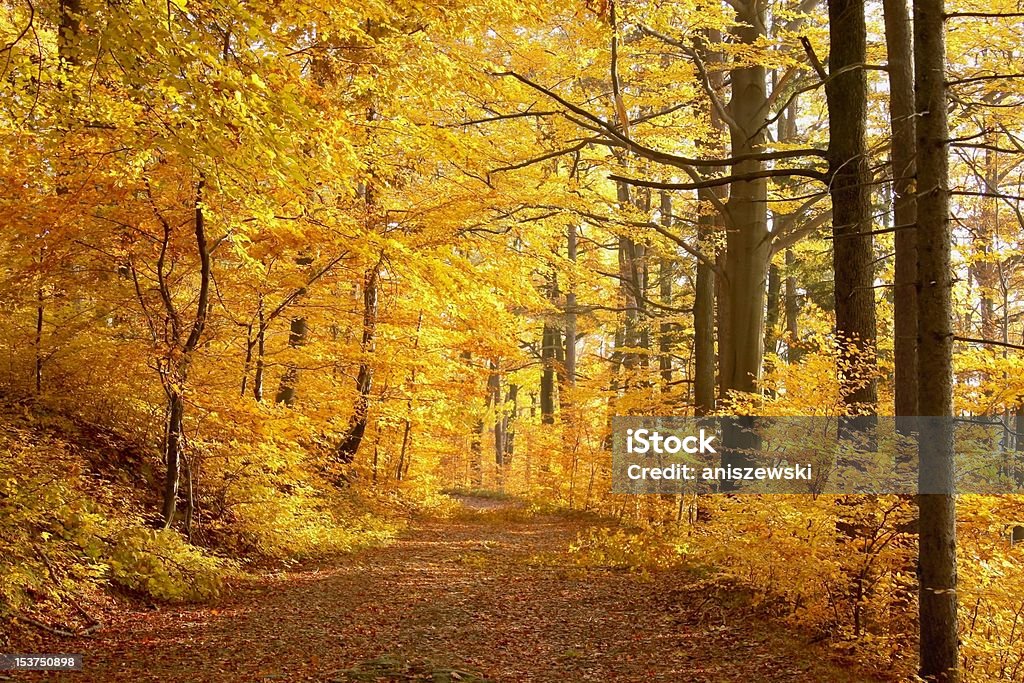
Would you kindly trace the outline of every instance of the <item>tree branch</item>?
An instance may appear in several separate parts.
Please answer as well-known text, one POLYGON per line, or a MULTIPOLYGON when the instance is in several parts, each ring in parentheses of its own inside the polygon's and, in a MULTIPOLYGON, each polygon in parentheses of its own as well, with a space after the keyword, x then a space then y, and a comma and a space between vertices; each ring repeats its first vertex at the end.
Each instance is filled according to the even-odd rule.
POLYGON ((678 183, 650 181, 625 177, 612 174, 607 177, 611 180, 624 182, 631 185, 656 189, 693 190, 718 187, 739 182, 748 182, 761 179, 780 177, 806 177, 825 183, 829 181, 826 173, 809 169, 765 169, 760 171, 745 174, 725 176, 692 183, 678 183))

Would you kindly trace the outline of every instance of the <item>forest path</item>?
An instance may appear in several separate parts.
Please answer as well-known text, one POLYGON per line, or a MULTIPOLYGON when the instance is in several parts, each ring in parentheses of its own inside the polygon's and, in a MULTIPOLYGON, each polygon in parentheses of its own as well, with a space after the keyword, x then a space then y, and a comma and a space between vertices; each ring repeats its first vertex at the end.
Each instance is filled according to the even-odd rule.
POLYGON ((245 583, 218 604, 131 611, 90 638, 52 642, 53 651, 85 653, 85 672, 47 676, 47 680, 111 682, 396 681, 585 681, 678 681, 695 682, 854 681, 859 679, 826 663, 819 650, 802 644, 744 610, 707 596, 683 573, 666 571, 648 579, 627 572, 573 568, 557 561, 583 524, 555 516, 532 517, 484 499, 464 499, 467 511, 451 520, 419 522, 391 545, 291 571, 264 575, 245 583), (556 561, 535 562, 540 554, 556 561))

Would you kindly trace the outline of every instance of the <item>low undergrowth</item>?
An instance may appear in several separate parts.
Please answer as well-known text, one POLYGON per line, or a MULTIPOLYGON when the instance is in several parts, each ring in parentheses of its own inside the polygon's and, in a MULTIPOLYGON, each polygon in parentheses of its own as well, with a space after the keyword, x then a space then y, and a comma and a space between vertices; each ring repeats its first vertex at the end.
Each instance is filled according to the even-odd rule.
POLYGON ((116 608, 110 600, 139 600, 150 603, 216 600, 233 579, 258 566, 290 563, 314 556, 348 552, 363 547, 388 543, 403 527, 406 519, 417 514, 449 514, 455 506, 449 497, 418 488, 373 491, 354 482, 339 489, 303 465, 299 458, 266 462, 257 468, 253 457, 241 452, 206 464, 204 487, 196 499, 196 516, 189 530, 180 519, 168 530, 154 512, 159 508, 159 455, 136 442, 35 404, 0 405, 0 621, 33 627, 20 635, 41 631, 71 634, 97 630, 105 611, 116 608))

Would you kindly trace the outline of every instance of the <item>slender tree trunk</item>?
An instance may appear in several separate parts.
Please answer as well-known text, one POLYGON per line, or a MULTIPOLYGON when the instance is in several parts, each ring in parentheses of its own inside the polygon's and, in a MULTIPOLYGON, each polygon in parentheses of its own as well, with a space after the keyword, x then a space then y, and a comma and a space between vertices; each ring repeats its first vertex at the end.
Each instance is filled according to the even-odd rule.
POLYGON ((339 444, 337 451, 339 461, 343 463, 351 463, 354 459, 365 433, 368 422, 370 402, 370 394, 373 386, 374 366, 373 352, 375 348, 378 311, 378 282, 380 262, 366 271, 363 289, 363 330, 360 348, 361 352, 361 360, 356 382, 356 400, 346 433, 339 444))
MULTIPOLYGON (((643 275, 642 270, 644 262, 643 247, 639 245, 629 236, 619 235, 618 242, 619 287, 623 302, 623 341, 622 366, 627 372, 626 387, 633 381, 631 374, 640 364, 640 355, 637 350, 643 345, 641 326, 642 318, 640 297, 643 293, 642 281, 643 275)), ((626 210, 633 206, 630 189, 625 183, 618 182, 617 197, 619 206, 626 210)))
MULTIPOLYGON (((1024 463, 1020 460, 1024 454, 1024 397, 1020 397, 1017 402, 1014 414, 1014 447, 1016 454, 1014 461, 1012 476, 1018 485, 1024 484, 1024 463)), ((1024 333, 1020 342, 1024 343, 1024 333)))
POLYGON ((952 683, 959 680, 958 665, 956 542, 952 424, 952 353, 953 337, 951 295, 953 281, 951 265, 951 228, 949 216, 947 100, 945 82, 944 0, 914 0, 914 45, 917 125, 918 261, 920 284, 918 303, 919 340, 918 407, 922 415, 942 418, 919 444, 919 540, 920 677, 952 683))
POLYGON ((638 245, 629 237, 619 236, 619 273, 625 309, 623 326, 624 336, 623 366, 628 372, 636 369, 640 363, 640 355, 637 350, 643 345, 640 327, 642 323, 638 298, 640 291, 640 274, 637 269, 640 264, 638 256, 638 245))
POLYGON ((517 400, 519 388, 515 383, 509 383, 508 390, 505 401, 506 405, 506 409, 504 417, 504 426, 505 444, 503 464, 506 467, 510 466, 514 455, 515 428, 516 420, 518 413, 518 404, 517 400))
POLYGON ((888 69, 890 125, 892 133, 891 154, 894 202, 893 211, 895 254, 894 313, 895 416, 917 416, 917 333, 917 215, 914 179, 916 173, 915 146, 914 88, 911 22, 906 0, 883 0, 888 69))
MULTIPOLYGON (((658 343, 659 361, 659 370, 662 381, 667 389, 673 378, 672 345, 675 326, 670 322, 660 322, 659 327, 658 343)), ((659 293, 660 301, 663 305, 671 306, 673 299, 673 287, 675 276, 675 263, 676 259, 674 253, 664 253, 659 260, 659 293)), ((660 193, 660 219, 662 226, 669 230, 672 226, 672 207, 671 194, 663 189, 660 193)))
MULTIPOLYGON (((577 318, 577 303, 574 280, 570 278, 567 286, 565 320, 565 335, 564 368, 565 380, 569 386, 575 386, 577 370, 576 334, 577 318)), ((570 262, 575 265, 577 258, 577 226, 570 220, 567 230, 567 254, 570 262)))
MULTIPOLYGON (((779 331, 778 326, 783 313, 782 284, 781 270, 776 264, 769 261, 768 284, 764 346, 766 353, 778 353, 779 331)), ((797 141, 797 128, 796 124, 798 100, 798 96, 794 96, 781 113, 777 124, 776 140, 781 144, 791 144, 797 141)), ((795 219, 794 214, 772 211, 772 235, 786 236, 794 229, 795 219)), ((773 90, 778 88, 777 72, 773 77, 773 90)), ((766 361, 765 370, 770 368, 766 361)))
MULTIPOLYGON (((183 424, 185 404, 182 389, 187 383, 189 364, 202 339, 209 311, 209 294, 212 277, 212 260, 207 241, 205 229, 205 217, 202 207, 205 185, 205 177, 201 176, 196 190, 194 214, 194 230, 197 250, 200 260, 200 284, 195 315, 188 337, 180 348, 180 357, 176 360, 172 358, 167 361, 171 366, 163 384, 168 397, 168 411, 165 444, 166 471, 163 506, 164 526, 169 529, 174 520, 181 469, 183 424)), ((163 293, 168 315, 176 320, 178 315, 169 292, 165 288, 163 293)), ((178 345, 180 338, 175 324, 174 346, 178 345)), ((165 286, 161 277, 161 287, 165 286)), ((165 224, 165 228, 169 231, 169 226, 165 224)))
POLYGON ((874 296, 873 250, 871 232, 870 176, 865 138, 867 99, 866 71, 858 66, 866 62, 866 27, 863 0, 829 0, 829 28, 830 32, 829 77, 825 87, 828 104, 830 133, 828 154, 832 205, 836 332, 840 347, 841 377, 844 401, 853 411, 874 413, 877 408, 876 382, 874 377, 876 328, 874 296))
MULTIPOLYGON (((36 315, 34 345, 35 362, 34 369, 35 390, 37 394, 42 392, 43 361, 42 343, 44 320, 44 296, 42 280, 42 275, 40 274, 36 290, 36 315)), ((42 269, 43 250, 41 248, 40 253, 40 268, 42 269)))
POLYGON ((259 322, 257 330, 257 345, 256 350, 257 354, 253 382, 253 393, 254 399, 258 402, 262 402, 263 398, 264 386, 265 358, 265 347, 266 325, 263 318, 263 313, 261 309, 259 316, 259 322))
MULTIPOLYGON (((710 266, 699 261, 696 265, 696 276, 694 300, 694 315, 693 382, 695 413, 700 416, 714 413, 716 402, 715 349, 715 274, 710 266)), ((709 254, 714 250, 710 237, 712 226, 705 221, 713 217, 701 215, 700 220, 704 239, 700 240, 702 253, 709 254)))
MULTIPOLYGON (((646 371, 651 366, 651 330, 646 301, 650 282, 650 261, 648 257, 649 247, 647 243, 630 240, 632 251, 632 263, 629 270, 633 279, 631 286, 637 313, 635 321, 637 338, 640 351, 637 355, 637 366, 646 371)), ((652 191, 648 188, 636 188, 633 205, 645 216, 650 216, 652 209, 652 191)), ((643 372, 641 382, 645 386, 649 386, 648 373, 643 372)))
MULTIPOLYGON (((994 296, 999 289, 999 268, 992 255, 997 249, 994 243, 999 233, 999 200, 994 196, 981 198, 981 220, 977 230, 975 246, 981 257, 973 263, 975 279, 978 286, 978 293, 981 323, 980 336, 984 339, 997 339, 997 321, 994 296)), ((1000 184, 998 162, 998 154, 987 148, 984 155, 984 175, 980 179, 985 192, 994 195, 998 194, 1000 184)), ((985 140, 985 144, 998 145, 994 135, 988 135, 985 140)))
MULTIPOLYGON (((408 384, 409 390, 409 395, 406 402, 406 415, 404 421, 403 437, 396 472, 396 479, 400 481, 404 479, 408 466, 408 459, 407 454, 411 431, 412 421, 413 395, 417 373, 417 369, 415 365, 410 371, 408 384)), ((418 351, 423 321, 423 311, 421 310, 418 316, 413 349, 414 353, 418 351)))
MULTIPOLYGON (((692 382, 694 409, 695 415, 707 415, 716 411, 716 393, 726 394, 727 379, 720 365, 716 379, 716 359, 721 359, 726 351, 722 346, 721 340, 730 333, 729 308, 726 302, 726 279, 716 276, 716 271, 708 264, 697 261, 694 288, 694 344, 692 352, 692 382), (715 327, 720 341, 717 356, 715 346, 715 327)), ((698 189, 697 194, 699 209, 697 228, 698 247, 703 254, 714 261, 720 273, 726 266, 726 250, 716 249, 714 235, 717 225, 730 223, 728 212, 721 212, 717 205, 725 203, 726 187, 698 189)), ((723 93, 724 73, 716 67, 723 59, 717 48, 723 43, 721 32, 716 29, 707 29, 701 53, 705 64, 715 67, 708 70, 708 87, 716 94, 723 93)), ((718 108, 712 104, 710 94, 705 105, 712 136, 723 136, 727 127, 718 108)), ((724 154, 721 143, 715 138, 704 144, 703 154, 713 157, 724 154)), ((721 168, 710 168, 708 172, 720 172, 721 168)))
POLYGON ((777 342, 778 326, 780 318, 780 307, 782 288, 782 284, 780 270, 774 263, 769 266, 764 344, 766 353, 777 353, 777 342))
MULTIPOLYGON (((782 285, 780 268, 772 262, 769 266, 767 293, 765 326, 764 331, 764 344, 765 354, 763 362, 763 368, 766 373, 771 371, 774 365, 775 360, 768 355, 778 353, 778 326, 781 315, 782 285)), ((765 395, 772 398, 776 395, 773 389, 765 388, 765 395)))
POLYGON ((473 431, 470 446, 470 461, 471 485, 475 488, 481 488, 483 484, 482 469, 482 439, 485 427, 483 419, 479 419, 476 423, 473 431))
POLYGON ((792 364, 799 363, 802 353, 800 342, 798 317, 800 311, 796 278, 794 272, 797 257, 791 248, 787 248, 785 252, 786 275, 785 286, 785 302, 786 328, 789 339, 786 355, 787 361, 792 364))
POLYGON ((541 349, 542 365, 542 370, 540 388, 540 405, 543 424, 554 424, 555 388, 555 349, 557 330, 552 326, 545 322, 542 333, 542 345, 541 349))
POLYGON ((248 390, 249 375, 253 359, 254 351, 256 340, 253 335, 254 331, 252 323, 247 326, 246 351, 243 364, 243 372, 240 390, 240 396, 244 397, 248 390))
POLYGON ((502 400, 502 388, 499 364, 495 361, 490 362, 491 369, 488 379, 488 407, 493 413, 494 459, 498 474, 498 480, 501 481, 505 452, 505 425, 504 404, 502 400))

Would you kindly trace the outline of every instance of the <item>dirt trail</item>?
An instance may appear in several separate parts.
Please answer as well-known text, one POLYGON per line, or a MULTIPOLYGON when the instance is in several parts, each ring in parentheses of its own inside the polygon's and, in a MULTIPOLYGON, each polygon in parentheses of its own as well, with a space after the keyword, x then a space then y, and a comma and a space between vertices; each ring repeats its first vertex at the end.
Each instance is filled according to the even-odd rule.
POLYGON ((490 501, 468 500, 472 512, 454 520, 418 524, 390 546, 361 552, 332 564, 259 577, 214 606, 174 607, 130 612, 92 637, 51 643, 52 651, 85 653, 85 672, 45 676, 47 680, 104 682, 401 681, 522 681, 682 681, 695 682, 852 681, 861 679, 825 664, 820 651, 803 645, 740 610, 723 607, 686 584, 686 575, 665 573, 648 580, 626 572, 573 569, 528 561, 539 553, 564 552, 580 524, 553 517, 525 518, 505 514, 490 501))

